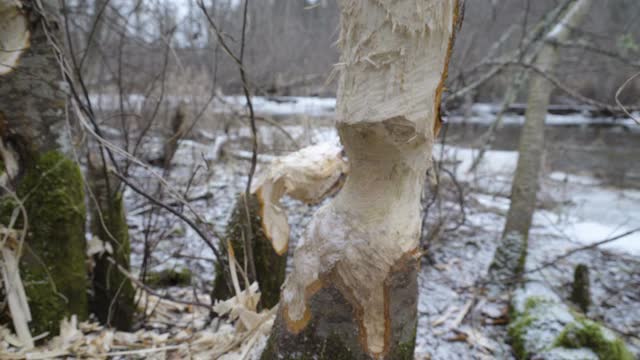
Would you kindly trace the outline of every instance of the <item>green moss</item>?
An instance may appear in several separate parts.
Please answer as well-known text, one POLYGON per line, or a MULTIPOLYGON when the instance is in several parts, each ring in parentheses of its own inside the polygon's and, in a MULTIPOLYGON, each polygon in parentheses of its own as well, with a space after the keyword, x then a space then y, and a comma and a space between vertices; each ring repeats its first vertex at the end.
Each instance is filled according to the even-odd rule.
MULTIPOLYGON (((249 210, 251 221, 251 227, 253 235, 253 252, 257 279, 261 292, 261 305, 266 308, 271 308, 279 302, 280 289, 285 279, 286 261, 286 254, 280 256, 274 250, 270 241, 266 236, 262 228, 262 220, 259 214, 259 201, 256 196, 251 196, 249 203, 249 210)), ((246 233, 247 215, 242 196, 238 196, 234 209, 228 222, 225 237, 232 245, 237 260, 244 268, 244 237, 246 233)), ((234 295, 233 290, 229 288, 225 280, 221 264, 216 264, 216 276, 212 293, 212 299, 227 299, 234 295)))
POLYGON ((508 329, 508 333, 514 353, 517 359, 525 359, 529 356, 526 350, 525 338, 528 327, 537 319, 532 314, 533 310, 540 305, 549 301, 543 297, 535 296, 531 296, 526 299, 523 310, 520 314, 515 308, 511 307, 510 312, 510 324, 508 329))
POLYGON ((494 256, 490 265, 489 270, 490 275, 496 282, 500 282, 498 285, 503 288, 512 288, 519 281, 513 281, 503 284, 504 279, 511 278, 519 278, 525 269, 527 255, 528 239, 527 234, 521 234, 515 230, 510 232, 505 232, 502 237, 499 245, 495 252, 494 256))
POLYGON ((23 200, 28 214, 29 226, 27 240, 28 246, 21 259, 21 272, 33 318, 31 325, 35 334, 49 331, 52 335, 58 332, 61 319, 76 313, 81 321, 87 317, 87 301, 85 251, 85 220, 86 216, 82 176, 77 164, 55 151, 50 151, 35 158, 18 185, 17 194, 23 200))
POLYGON ((526 359, 528 355, 526 350, 525 337, 527 328, 532 324, 535 318, 527 312, 523 313, 509 326, 508 332, 515 355, 517 359, 526 359))
POLYGON ((416 341, 415 332, 414 335, 409 341, 402 343, 398 344, 389 357, 391 359, 406 360, 410 360, 414 359, 415 345, 416 341))
MULTIPOLYGON (((18 205, 13 197, 8 195, 0 197, 0 221, 3 225, 8 226, 12 214, 14 210, 18 205)), ((22 227, 22 220, 20 216, 17 220, 22 227)))
MULTIPOLYGON (((12 213, 18 204, 15 201, 12 197, 8 195, 0 196, 0 223, 5 226, 8 226, 11 218, 12 213)), ((6 306, 2 309, 0 309, 0 324, 11 324, 12 322, 11 317, 8 306, 6 306)), ((6 299, 6 294, 4 286, 0 285, 0 299, 6 299)))
POLYGON ((335 334, 331 334, 325 341, 322 345, 321 350, 318 357, 319 360, 351 360, 355 359, 353 352, 349 347, 345 345, 340 337, 335 334))
MULTIPOLYGON (((111 262, 107 258, 107 254, 96 256, 93 272, 93 296, 91 300, 91 309, 101 322, 113 326, 122 331, 130 330, 135 310, 134 299, 135 292, 130 279, 125 275, 111 262)), ((131 267, 129 263, 130 253, 130 242, 122 196, 120 192, 110 197, 106 188, 95 186, 93 190, 100 206, 100 214, 94 203, 91 226, 92 233, 103 241, 110 244, 113 250, 112 258, 121 266, 127 270, 131 267)))
POLYGON ((522 247, 518 261, 518 264, 515 270, 515 275, 516 273, 519 277, 525 270, 528 251, 528 234, 524 234, 522 240, 522 247))
POLYGON ((550 302, 546 299, 542 297, 536 296, 531 296, 530 298, 529 296, 525 302, 525 312, 529 311, 533 309, 539 305, 543 303, 547 303, 550 302))
POLYGON ((580 264, 576 266, 574 273, 574 281, 572 285, 572 290, 570 298, 572 302, 576 304, 582 311, 586 313, 591 303, 590 288, 589 273, 589 269, 585 264, 580 264))
POLYGON ((146 284, 152 287, 159 287, 182 286, 190 286, 192 278, 192 272, 188 269, 184 268, 179 270, 172 269, 168 269, 157 272, 151 272, 147 273, 145 281, 146 284))
POLYGON ((579 319, 577 323, 572 323, 567 326, 558 337, 555 345, 558 347, 575 348, 588 348, 598 355, 599 359, 604 360, 633 360, 633 356, 626 347, 623 341, 617 338, 613 339, 607 339, 603 333, 602 327, 596 323, 585 319, 579 319))

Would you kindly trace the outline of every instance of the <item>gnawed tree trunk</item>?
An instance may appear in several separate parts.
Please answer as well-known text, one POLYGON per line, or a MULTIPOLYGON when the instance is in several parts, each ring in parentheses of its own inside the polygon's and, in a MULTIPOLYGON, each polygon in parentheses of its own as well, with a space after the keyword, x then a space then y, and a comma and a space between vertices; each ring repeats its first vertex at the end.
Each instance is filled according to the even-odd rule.
MULTIPOLYGON (((243 193, 239 195, 227 225, 225 238, 228 245, 232 247, 236 258, 242 268, 246 269, 244 251, 245 237, 253 233, 252 242, 257 281, 261 292, 260 303, 264 308, 271 308, 278 303, 282 284, 285 278, 289 233, 287 216, 280 204, 280 199, 286 195, 309 204, 316 203, 338 190, 343 184, 342 179, 348 167, 342 156, 342 148, 330 142, 307 147, 285 156, 277 158, 261 172, 252 187, 252 193, 247 207, 243 193), (247 231, 248 219, 253 231, 247 231)), ((237 295, 225 280, 222 265, 218 263, 216 267, 216 275, 212 298, 216 300, 224 300, 237 295)), ((246 271, 250 281, 254 281, 248 271, 246 271)))
MULTIPOLYGON (((531 73, 528 92, 528 104, 525 116, 525 122, 521 131, 519 147, 519 155, 511 192, 511 202, 504 230, 489 271, 490 278, 497 282, 501 279, 508 279, 513 280, 523 269, 525 263, 529 231, 536 205, 536 197, 544 150, 544 129, 546 116, 553 85, 540 74, 531 73)), ((546 41, 533 65, 542 72, 552 72, 558 57, 557 47, 554 43, 567 41, 572 29, 577 26, 589 9, 591 0, 575 0, 560 21, 546 36, 546 41)))
POLYGON ((458 0, 341 0, 341 76, 338 93, 338 130, 349 160, 349 175, 341 192, 316 213, 294 254, 293 271, 285 283, 278 314, 262 359, 413 359, 417 316, 417 277, 420 253, 418 246, 421 225, 420 202, 426 171, 430 164, 432 146, 439 123, 439 104, 459 10, 458 0))
MULTIPOLYGON (((57 17, 59 13, 57 1, 27 1, 0 0, 0 122, 0 135, 2 139, 2 158, 9 183, 24 202, 28 216, 27 246, 23 249, 20 267, 33 318, 31 326, 36 334, 48 331, 53 334, 58 332, 60 319, 75 313, 81 320, 87 316, 85 245, 85 202, 82 177, 79 167, 70 157, 71 147, 65 116, 65 93, 60 89, 63 79, 55 53, 47 38, 45 30, 60 43, 62 26, 57 17)), ((3 199, 3 215, 10 213, 15 204, 3 199)))
POLYGON ((123 331, 131 330, 135 310, 134 299, 134 289, 130 279, 118 269, 118 265, 127 270, 130 268, 130 245, 128 229, 122 194, 119 186, 120 182, 101 165, 102 161, 97 157, 88 156, 88 178, 93 197, 89 198, 89 203, 91 211, 91 232, 101 248, 96 249, 97 253, 93 254, 95 265, 92 272, 92 284, 93 292, 90 303, 91 311, 103 323, 123 331))

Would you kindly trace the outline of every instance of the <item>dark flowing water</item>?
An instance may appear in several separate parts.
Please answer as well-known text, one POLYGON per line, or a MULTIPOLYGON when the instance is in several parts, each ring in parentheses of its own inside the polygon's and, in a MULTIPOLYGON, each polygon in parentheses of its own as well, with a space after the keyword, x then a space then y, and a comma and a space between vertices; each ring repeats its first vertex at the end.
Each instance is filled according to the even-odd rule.
MULTIPOLYGON (((559 171, 577 174, 589 174, 599 178, 609 185, 623 187, 640 188, 640 125, 636 128, 622 125, 608 124, 573 124, 559 125, 547 125, 545 132, 546 152, 544 167, 546 171, 559 171)), ((445 141, 450 144, 467 147, 480 145, 479 137, 488 130, 488 124, 480 123, 470 123, 452 122, 447 125, 445 141)), ((491 149, 517 151, 521 125, 516 123, 510 123, 504 125, 497 133, 491 149)))

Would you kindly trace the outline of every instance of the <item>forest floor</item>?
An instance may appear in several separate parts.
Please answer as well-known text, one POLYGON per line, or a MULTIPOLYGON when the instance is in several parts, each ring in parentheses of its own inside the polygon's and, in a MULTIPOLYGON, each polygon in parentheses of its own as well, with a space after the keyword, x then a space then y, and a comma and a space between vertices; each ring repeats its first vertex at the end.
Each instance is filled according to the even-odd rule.
MULTIPOLYGON (((473 172, 467 172, 476 151, 449 145, 437 145, 433 154, 441 166, 438 186, 426 189, 424 202, 427 208, 422 242, 424 251, 420 283, 419 320, 415 359, 510 359, 511 352, 505 325, 507 309, 486 299, 483 293, 483 279, 501 233, 509 203, 510 184, 517 157, 514 151, 488 151, 481 165, 473 172)), ((67 323, 64 335, 39 347, 40 355, 62 347, 67 355, 81 356, 90 353, 97 357, 178 359, 183 357, 208 358, 225 346, 232 350, 224 359, 256 358, 264 344, 273 315, 272 311, 259 313, 250 305, 244 304, 255 317, 250 325, 232 315, 211 320, 208 309, 195 303, 210 305, 209 293, 214 277, 214 255, 187 224, 161 210, 153 209, 142 197, 127 189, 125 197, 132 240, 132 266, 136 275, 144 262, 148 271, 190 270, 190 286, 155 289, 155 294, 140 295, 148 316, 135 333, 116 332, 88 323, 79 324, 67 323), (194 303, 190 305, 159 299, 166 297, 194 303)), ((586 317, 600 321, 624 338, 636 356, 640 356, 640 261, 640 231, 598 247, 581 249, 591 244, 640 227, 640 190, 610 187, 589 174, 544 173, 529 246, 528 270, 547 264, 540 272, 560 298, 568 299, 575 265, 583 263, 590 267, 592 304, 586 317), (562 255, 580 248, 569 256, 562 255)), ((200 130, 198 136, 181 142, 170 173, 164 178, 189 200, 189 207, 177 205, 185 214, 196 213, 218 233, 222 234, 238 193, 244 189, 248 167, 249 132, 245 127, 228 130, 200 130)), ((336 132, 329 126, 307 126, 260 127, 261 155, 259 164, 265 164, 273 157, 300 146, 326 141, 338 141, 336 132)), ((291 228, 290 253, 318 205, 311 206, 284 198, 291 228)), ((12 353, 11 358, 27 358, 7 329, 0 327, 0 356, 12 353)), ((146 169, 131 167, 131 178, 150 192, 160 194, 157 181, 146 169)), ((147 143, 145 153, 154 154, 162 143, 158 141, 147 143)))

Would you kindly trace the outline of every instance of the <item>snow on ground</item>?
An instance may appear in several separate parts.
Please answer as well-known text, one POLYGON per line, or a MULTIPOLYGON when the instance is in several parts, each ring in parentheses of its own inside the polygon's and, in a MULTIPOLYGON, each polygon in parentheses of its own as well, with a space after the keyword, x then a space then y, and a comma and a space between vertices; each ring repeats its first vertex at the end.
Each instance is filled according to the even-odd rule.
MULTIPOLYGON (((473 173, 467 172, 476 152, 472 149, 450 146, 436 146, 434 153, 465 187, 465 224, 458 229, 447 231, 428 245, 420 278, 419 325, 417 336, 416 359, 477 359, 510 358, 510 351, 504 326, 491 325, 502 317, 501 309, 485 302, 474 286, 482 277, 488 267, 508 209, 511 179, 517 159, 517 152, 489 150, 479 168, 473 173)), ((543 176, 539 205, 530 240, 530 264, 539 264, 572 249, 619 234, 640 225, 640 191, 608 187, 592 176, 555 172, 543 176)), ((249 134, 246 128, 227 133, 214 131, 201 135, 210 146, 193 140, 182 140, 174 162, 174 170, 168 180, 183 190, 196 167, 202 168, 194 179, 185 197, 194 198, 207 193, 209 197, 191 202, 191 206, 221 234, 237 195, 244 188, 249 164, 242 155, 249 149, 243 141, 249 134)), ((556 266, 545 270, 544 275, 556 291, 566 297, 575 264, 582 262, 592 266, 594 307, 588 315, 632 334, 640 332, 640 313, 636 311, 640 303, 640 287, 628 284, 640 284, 640 234, 636 234, 606 245, 615 255, 595 249, 578 253, 564 260, 556 266)), ((145 225, 155 221, 165 232, 155 231, 149 238, 160 240, 151 262, 154 270, 170 267, 188 267, 195 275, 198 292, 208 292, 213 275, 212 251, 185 224, 166 215, 151 219, 138 196, 127 190, 126 197, 133 242, 133 266, 138 269, 141 264, 145 225)), ((291 230, 291 253, 316 208, 285 199, 291 230)), ((301 126, 286 126, 286 131, 303 145, 337 139, 335 129, 327 127, 307 129, 301 126)), ((451 214, 450 223, 459 217, 455 197, 450 194, 454 187, 445 179, 441 181, 446 190, 442 208, 451 214)), ((261 127, 260 137, 262 142, 269 143, 284 137, 275 128, 261 127)), ((152 189, 154 181, 149 180, 148 172, 136 169, 133 177, 152 189)), ((431 211, 427 220, 426 237, 443 212, 431 211)), ((281 150, 267 154, 265 161, 281 150)), ((631 348, 636 352, 640 346, 636 344, 631 348)))
MULTIPOLYGON (((456 231, 444 233, 428 247, 420 277, 419 321, 416 354, 416 359, 512 359, 504 324, 506 309, 489 302, 482 294, 477 284, 483 280, 502 230, 508 208, 511 179, 517 160, 517 153, 506 151, 488 151, 483 161, 474 173, 467 172, 477 151, 452 146, 436 147, 435 154, 443 159, 443 165, 456 174, 457 179, 467 186, 465 224, 456 231)), ((533 269, 569 251, 625 232, 640 226, 640 191, 607 187, 591 176, 557 173, 543 175, 538 207, 529 241, 527 268, 533 269)), ((638 334, 640 330, 640 312, 636 311, 640 303, 640 233, 635 234, 603 246, 608 252, 596 248, 578 252, 537 273, 553 291, 564 299, 569 297, 574 267, 581 263, 588 264, 591 272, 591 291, 593 304, 588 313, 589 318, 601 321, 621 334, 638 334)), ((640 340, 634 336, 625 338, 634 354, 640 355, 640 340)), ((429 217, 426 229, 432 228, 438 221, 429 217)), ((450 196, 448 202, 456 201, 450 196)))
MULTIPOLYGON (((543 210, 536 212, 533 225, 558 236, 563 236, 579 243, 590 244, 630 231, 640 226, 640 191, 629 189, 621 189, 604 186, 594 177, 555 172, 543 178, 543 198, 549 194, 554 201, 566 204, 562 209, 551 211, 543 210)), ((485 206, 495 206, 506 212, 509 204, 507 197, 510 191, 511 180, 517 161, 517 152, 509 151, 488 151, 476 172, 472 173, 467 172, 478 152, 472 149, 447 146, 444 150, 445 158, 454 165, 458 179, 472 183, 486 195, 475 195, 485 206), (500 194, 504 197, 490 196, 486 194, 500 194)), ((640 256, 640 231, 604 247, 640 256)), ((440 154, 442 148, 435 148, 435 155, 440 154)))

